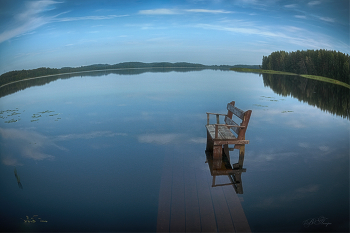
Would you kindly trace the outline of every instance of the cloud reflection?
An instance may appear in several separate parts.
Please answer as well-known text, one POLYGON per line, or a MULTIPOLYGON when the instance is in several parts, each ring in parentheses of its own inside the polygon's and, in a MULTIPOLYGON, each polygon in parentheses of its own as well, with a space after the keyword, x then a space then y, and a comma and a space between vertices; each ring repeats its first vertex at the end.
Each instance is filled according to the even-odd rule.
POLYGON ((305 186, 295 189, 294 191, 288 192, 277 197, 267 197, 258 201, 258 203, 253 207, 260 208, 271 208, 282 207, 286 206, 285 202, 293 202, 298 200, 305 199, 310 197, 320 190, 320 185, 315 184, 312 184, 305 186))
POLYGON ((54 140, 56 141, 60 141, 78 139, 91 139, 99 137, 106 137, 123 136, 127 136, 127 134, 125 133, 114 133, 110 131, 93 131, 95 132, 91 132, 82 134, 74 134, 60 135, 55 137, 54 140))
POLYGON ((9 153, 18 153, 21 157, 28 158, 35 160, 53 159, 54 156, 47 154, 41 151, 46 147, 53 146, 61 148, 55 144, 47 137, 36 132, 32 131, 13 129, 8 129, 0 128, 1 144, 2 149, 8 150, 9 148, 14 149, 9 152, 1 154, 2 163, 6 165, 18 165, 18 159, 9 153))
POLYGON ((173 143, 180 139, 181 135, 179 134, 147 134, 143 135, 139 135, 138 137, 138 141, 141 143, 149 143, 162 144, 166 144, 173 143))
POLYGON ((4 165, 11 166, 21 166, 24 164, 18 163, 18 160, 10 156, 6 156, 8 157, 3 157, 2 156, 1 161, 4 165))
POLYGON ((186 143, 205 144, 207 140, 208 139, 201 137, 194 137, 192 138, 184 134, 169 133, 167 134, 147 134, 139 135, 137 140, 141 143, 150 143, 162 145, 168 144, 181 143, 186 143))
POLYGON ((207 142, 207 138, 203 137, 200 137, 196 138, 191 138, 189 141, 193 143, 204 144, 207 142))
POLYGON ((61 150, 68 150, 65 148, 54 143, 57 141, 62 141, 78 139, 91 139, 101 137, 106 137, 125 136, 128 134, 122 133, 116 133, 109 131, 98 131, 90 132, 82 134, 71 134, 61 135, 50 137, 41 134, 34 131, 28 130, 24 130, 9 128, 11 129, 0 128, 1 162, 5 165, 12 166, 23 165, 19 163, 20 157, 25 158, 32 159, 37 161, 50 159, 54 159, 53 155, 43 152, 51 147, 55 147, 61 150))

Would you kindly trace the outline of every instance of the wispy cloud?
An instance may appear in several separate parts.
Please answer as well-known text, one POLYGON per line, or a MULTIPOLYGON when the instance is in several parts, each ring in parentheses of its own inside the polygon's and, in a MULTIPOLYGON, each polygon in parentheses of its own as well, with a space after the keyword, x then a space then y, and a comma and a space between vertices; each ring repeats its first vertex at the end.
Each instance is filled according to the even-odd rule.
POLYGON ((319 1, 311 1, 307 4, 310 6, 313 6, 321 4, 321 2, 319 1))
POLYGON ((327 152, 331 149, 327 146, 320 146, 319 149, 324 152, 327 152))
POLYGON ((295 8, 298 6, 295 4, 287 4, 289 5, 284 5, 284 7, 289 8, 295 8))
POLYGON ((148 143, 163 144, 167 144, 175 142, 175 141, 181 137, 181 135, 179 134, 173 134, 169 133, 171 134, 147 134, 138 136, 138 141, 141 143, 148 143))
POLYGON ((13 17, 12 21, 9 25, 12 27, 0 33, 0 43, 15 37, 22 35, 27 34, 40 27, 47 24, 54 22, 65 22, 83 20, 104 20, 111 19, 128 16, 129 15, 118 15, 96 16, 70 17, 66 17, 60 18, 59 16, 69 13, 68 11, 60 13, 55 15, 50 15, 46 13, 56 8, 55 6, 61 2, 50 0, 42 0, 40 1, 36 1, 28 2, 24 10, 13 17))
POLYGON ((297 144, 299 145, 297 146, 304 148, 310 148, 310 145, 308 143, 302 142, 297 144))
POLYGON ((334 46, 330 43, 331 37, 324 35, 310 32, 300 28, 298 33, 294 30, 290 32, 291 27, 283 26, 271 28, 267 26, 253 25, 253 24, 249 27, 244 27, 239 25, 235 26, 229 26, 214 24, 198 24, 194 27, 199 27, 205 29, 217 30, 240 34, 253 35, 261 36, 266 38, 275 39, 279 41, 279 42, 283 41, 287 43, 305 47, 314 48, 331 48, 334 46), (322 40, 318 39, 313 38, 322 38, 322 40))
POLYGON ((56 18, 52 21, 59 22, 75 21, 82 20, 103 20, 112 19, 116 18, 130 16, 128 15, 108 15, 106 16, 92 16, 74 17, 56 18))
MULTIPOLYGON (((52 146, 56 147, 60 149, 65 149, 58 146, 54 143, 47 137, 43 135, 33 131, 20 130, 16 129, 8 129, 0 128, 0 136, 6 144, 0 146, 5 147, 10 146, 15 144, 16 150, 19 150, 18 154, 22 157, 31 159, 36 160, 53 159, 54 156, 41 152, 44 148, 52 146)), ((2 155, 2 162, 6 165, 12 165, 17 164, 18 157, 14 157, 9 154, 5 154, 7 155, 2 155)))
POLYGON ((334 18, 326 17, 319 17, 319 19, 323 21, 328 22, 334 23, 335 21, 335 19, 334 18))
POLYGON ((216 10, 200 9, 188 9, 184 11, 188 12, 203 13, 219 14, 224 14, 233 13, 235 12, 223 10, 216 10))
POLYGON ((77 139, 91 139, 101 137, 108 137, 123 136, 127 136, 127 134, 125 133, 116 133, 109 131, 93 131, 95 132, 91 132, 82 134, 73 134, 61 135, 57 136, 52 140, 57 141, 61 141, 77 139))
POLYGON ((294 15, 295 18, 304 19, 308 18, 304 15, 294 15))
POLYGON ((52 20, 54 16, 42 16, 41 13, 54 9, 54 5, 60 2, 49 0, 43 0, 41 1, 28 2, 24 11, 14 16, 13 28, 6 30, 0 34, 0 43, 7 40, 19 35, 29 32, 37 28, 46 24, 52 20))
POLYGON ((80 134, 69 134, 56 136, 52 137, 48 137, 35 131, 14 129, 8 129, 0 128, 0 138, 2 143, 1 147, 4 148, 8 147, 12 149, 12 154, 1 154, 1 160, 3 164, 11 166, 16 165, 22 165, 18 162, 23 158, 26 158, 36 160, 54 159, 54 156, 43 152, 45 150, 49 147, 55 147, 61 150, 67 150, 67 149, 57 145, 56 142, 61 141, 84 139, 84 140, 97 138, 102 137, 106 137, 127 136, 127 133, 117 133, 110 131, 97 131, 80 134))
POLYGON ((155 9, 145 10, 141 10, 138 12, 139 14, 150 15, 171 15, 189 13, 203 13, 218 14, 222 14, 235 13, 231 11, 222 10, 218 10, 200 9, 168 9, 164 8, 162 9, 155 9))
POLYGON ((189 142, 199 144, 205 144, 207 142, 207 138, 201 137, 197 137, 199 138, 191 138, 189 141, 189 142))
POLYGON ((1 161, 2 163, 7 166, 21 166, 24 164, 19 163, 17 159, 16 159, 11 156, 7 155, 3 157, 2 156, 1 161))
POLYGON ((150 10, 141 10, 140 9, 139 14, 150 15, 166 15, 181 14, 181 11, 174 9, 152 9, 150 10))
POLYGON ((258 204, 255 205, 255 207, 260 208, 272 208, 281 207, 285 206, 286 203, 293 202, 297 200, 300 200, 308 198, 312 196, 320 190, 320 185, 316 184, 312 184, 298 188, 293 191, 284 194, 276 198, 277 197, 269 197, 259 200, 258 199, 258 204))
POLYGON ((248 34, 255 35, 259 35, 272 37, 283 36, 283 34, 278 32, 273 32, 265 30, 260 30, 256 28, 237 27, 229 26, 218 25, 210 24, 197 24, 196 27, 199 27, 204 29, 208 29, 225 31, 237 33, 248 34))

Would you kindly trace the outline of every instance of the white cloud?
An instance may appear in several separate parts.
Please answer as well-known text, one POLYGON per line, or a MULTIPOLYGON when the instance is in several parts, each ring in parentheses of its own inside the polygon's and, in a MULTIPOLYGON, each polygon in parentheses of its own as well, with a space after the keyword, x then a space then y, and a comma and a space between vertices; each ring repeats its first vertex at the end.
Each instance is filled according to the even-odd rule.
POLYGON ((150 15, 172 15, 176 14, 193 13, 203 13, 218 14, 222 14, 235 13, 231 11, 222 10, 218 10, 200 9, 168 9, 164 8, 162 9, 155 9, 145 10, 141 10, 138 12, 139 14, 150 15))
POLYGON ((54 16, 50 17, 40 16, 41 13, 49 10, 53 9, 53 5, 54 5, 60 2, 49 0, 38 1, 28 2, 26 5, 26 9, 22 12, 14 16, 14 20, 13 24, 15 25, 12 29, 6 30, 0 34, 0 43, 7 40, 19 35, 29 32, 33 30, 50 22, 54 16))
POLYGON ((179 134, 144 134, 146 135, 141 135, 138 137, 138 141, 141 143, 148 143, 163 144, 167 144, 175 142, 176 140, 180 138, 181 135, 179 134))
POLYGON ((310 145, 308 143, 302 142, 297 144, 299 145, 297 146, 304 148, 310 148, 310 145))
POLYGON ((235 13, 231 11, 220 10, 216 10, 200 9, 188 9, 184 11, 188 12, 203 13, 207 13, 220 14, 235 13))
POLYGON ((59 2, 51 0, 42 0, 40 1, 35 1, 29 2, 28 1, 26 10, 19 14, 15 16, 16 19, 21 20, 26 20, 42 12, 43 12, 54 9, 53 5, 59 3, 59 2))
POLYGON ((2 159, 2 163, 7 166, 20 166, 23 164, 18 163, 17 159, 14 158, 10 156, 4 156, 2 159))
POLYGON ((110 131, 94 131, 96 132, 91 132, 83 134, 74 134, 60 135, 55 137, 54 140, 57 141, 62 141, 76 139, 91 139, 99 137, 108 137, 123 136, 127 136, 127 134, 125 133, 114 133, 110 131))
POLYGON ((180 14, 180 11, 179 11, 175 9, 153 9, 149 10, 141 10, 140 9, 139 14, 152 15, 165 15, 180 14))
POLYGON ((331 149, 327 146, 320 146, 319 149, 324 152, 327 152, 331 149))
POLYGON ((301 19, 306 19, 306 16, 304 15, 294 15, 294 17, 301 19))
POLYGON ((290 192, 288 192, 278 197, 267 197, 263 199, 258 201, 258 204, 255 205, 255 207, 260 208, 272 208, 281 207, 285 206, 286 202, 292 202, 296 200, 299 200, 310 197, 320 190, 320 186, 315 184, 311 184, 306 186, 302 187, 290 192))
POLYGON ((319 17, 319 19, 327 22, 333 22, 331 23, 335 22, 335 19, 327 17, 319 17))
POLYGON ((51 21, 62 22, 72 21, 85 20, 104 20, 117 18, 122 17, 126 17, 130 15, 108 15, 106 16, 93 16, 75 17, 70 17, 60 18, 56 18, 53 20, 51 21))
POLYGON ((47 21, 42 18, 32 18, 20 25, 12 29, 8 30, 5 31, 0 34, 0 43, 9 39, 35 29, 47 23, 47 21))
POLYGON ((312 1, 307 4, 310 6, 314 6, 322 3, 319 1, 312 1))
POLYGON ((55 144, 56 141, 62 141, 78 139, 91 139, 101 137, 108 137, 125 136, 128 134, 122 133, 116 133, 109 131, 96 131, 83 134, 73 134, 61 135, 52 137, 48 137, 44 135, 38 133, 34 131, 14 129, 8 129, 0 128, 0 138, 3 143, 0 145, 4 148, 8 146, 14 149, 13 147, 15 144, 15 150, 19 150, 19 154, 14 152, 14 155, 8 154, 2 154, 1 157, 2 163, 6 165, 22 165, 17 161, 20 161, 20 157, 27 158, 35 160, 54 159, 54 156, 41 152, 48 147, 55 147, 61 150, 66 150, 66 149, 55 144))
POLYGON ((23 151, 22 157, 29 158, 35 160, 54 159, 54 156, 47 154, 41 152, 36 150, 35 148, 27 147, 25 147, 23 151))
POLYGON ((288 152, 278 151, 275 149, 271 149, 264 151, 260 152, 257 154, 252 154, 248 157, 246 157, 246 160, 250 162, 251 164, 259 166, 259 170, 260 168, 264 169, 267 168, 269 163, 275 161, 285 160, 287 158, 294 157, 298 156, 298 153, 294 152, 288 152))
POLYGON ((287 4, 289 5, 284 5, 284 7, 289 8, 295 8, 298 6, 295 4, 287 4))
MULTIPOLYGON (((238 23, 234 26, 228 25, 230 26, 211 24, 198 24, 193 26, 205 29, 225 31, 239 34, 254 35, 260 36, 271 39, 275 39, 279 41, 279 43, 283 42, 300 46, 317 49, 321 48, 328 49, 334 48, 334 45, 330 42, 335 40, 330 37, 323 34, 310 32, 300 28, 299 33, 294 32, 297 30, 289 31, 294 27, 287 26, 273 27, 273 28, 266 26, 252 25, 249 27, 241 26, 248 23, 241 22, 242 24, 238 23)), ((296 29, 296 27, 293 28, 296 29)))
POLYGON ((51 16, 44 16, 43 13, 47 12, 54 9, 56 4, 61 3, 56 1, 50 0, 42 0, 40 1, 36 1, 28 2, 24 11, 14 16, 10 28, 0 33, 0 43, 1 43, 14 37, 26 34, 28 34, 34 30, 46 24, 54 22, 62 22, 82 20, 102 20, 111 19, 119 17, 124 17, 129 15, 118 15, 96 16, 72 17, 59 18, 58 16, 69 12, 63 12, 59 14, 51 16))
POLYGON ((319 185, 310 185, 296 189, 294 193, 295 193, 299 194, 304 195, 308 193, 309 193, 317 192, 319 189, 319 185))
POLYGON ((205 29, 208 29, 225 31, 237 33, 247 34, 256 35, 260 35, 270 37, 278 37, 285 36, 281 33, 277 33, 266 30, 260 30, 256 28, 236 27, 227 26, 208 24, 199 24, 195 26, 198 27, 205 29))
MULTIPOLYGON (((54 156, 41 152, 42 149, 49 146, 53 146, 58 148, 63 149, 55 144, 47 137, 33 131, 20 130, 16 129, 8 129, 0 128, 0 136, 5 143, 2 147, 6 147, 8 145, 12 145, 15 143, 20 155, 25 158, 29 158, 35 160, 53 159, 54 156)), ((3 155, 2 162, 6 165, 13 165, 17 163, 18 156, 15 158, 9 155, 3 155)))
POLYGON ((301 128, 306 128, 307 126, 308 125, 304 124, 299 120, 292 119, 290 120, 287 122, 286 121, 286 125, 287 125, 291 127, 300 129, 301 128))
POLYGON ((205 144, 207 142, 207 138, 201 137, 197 137, 199 138, 191 138, 189 141, 192 143, 205 144))

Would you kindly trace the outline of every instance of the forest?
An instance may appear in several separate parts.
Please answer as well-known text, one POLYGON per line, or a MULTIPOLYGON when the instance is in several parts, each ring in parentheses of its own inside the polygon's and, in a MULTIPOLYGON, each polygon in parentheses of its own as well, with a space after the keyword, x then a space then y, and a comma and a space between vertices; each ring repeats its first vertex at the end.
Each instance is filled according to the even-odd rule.
POLYGON ((334 79, 350 84, 349 59, 349 55, 340 52, 321 49, 319 50, 313 50, 301 51, 299 50, 294 52, 278 51, 274 52, 267 56, 263 56, 261 68, 265 70, 271 70, 289 72, 299 74, 304 74, 321 76, 330 78, 334 79))
MULTIPOLYGON (((20 70, 12 71, 5 73, 0 76, 0 87, 8 83, 36 77, 44 76, 48 75, 63 74, 77 72, 81 72, 103 70, 133 69, 153 69, 157 68, 172 69, 170 68, 177 69, 185 68, 198 69, 210 69, 229 70, 230 68, 236 66, 221 65, 217 65, 209 66, 200 64, 181 62, 174 63, 166 62, 145 63, 141 62, 122 62, 124 63, 113 64, 115 65, 103 64, 96 64, 87 66, 73 67, 64 67, 59 69, 55 68, 49 68, 43 67, 35 69, 27 70, 20 70)), ((251 68, 260 68, 256 65, 254 66, 248 66, 251 68)), ((236 65, 237 67, 241 67, 243 65, 236 65)))

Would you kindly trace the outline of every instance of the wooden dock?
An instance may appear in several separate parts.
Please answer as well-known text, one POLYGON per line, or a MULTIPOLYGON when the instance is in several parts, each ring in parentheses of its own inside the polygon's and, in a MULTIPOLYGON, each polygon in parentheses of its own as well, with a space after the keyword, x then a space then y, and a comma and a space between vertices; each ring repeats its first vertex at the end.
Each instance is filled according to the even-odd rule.
POLYGON ((212 178, 208 166, 205 162, 206 158, 204 152, 201 160, 188 159, 190 155, 174 156, 167 156, 164 161, 159 197, 159 201, 157 225, 157 232, 251 232, 249 225, 239 199, 232 186, 226 186, 212 187, 212 178), (185 161, 183 156, 187 156, 185 161))

